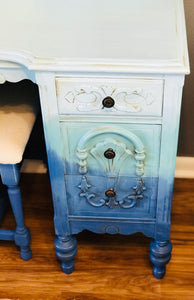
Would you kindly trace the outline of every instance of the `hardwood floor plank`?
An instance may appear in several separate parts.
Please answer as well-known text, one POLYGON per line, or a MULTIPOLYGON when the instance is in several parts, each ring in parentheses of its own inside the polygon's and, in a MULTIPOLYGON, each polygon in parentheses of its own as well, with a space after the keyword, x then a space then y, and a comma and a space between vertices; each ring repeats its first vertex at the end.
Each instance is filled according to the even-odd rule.
MULTIPOLYGON (((20 260, 18 248, 12 242, 0 241, 0 299, 51 299, 80 300, 151 299, 194 299, 194 180, 176 180, 175 185, 172 212, 172 228, 171 237, 173 244, 172 258, 167 268, 167 273, 163 280, 157 280, 152 275, 151 264, 149 260, 149 244, 151 239, 139 234, 128 236, 120 236, 100 235, 85 231, 77 235, 78 245, 78 254, 76 258, 75 271, 70 275, 65 275, 62 271, 59 263, 56 258, 53 244, 55 237, 53 222, 53 211, 49 181, 47 175, 24 174, 21 180, 21 186, 26 225, 31 228, 33 258, 27 262, 20 260)), ((14 218, 9 210, 2 223, 2 227, 14 228, 14 218)))

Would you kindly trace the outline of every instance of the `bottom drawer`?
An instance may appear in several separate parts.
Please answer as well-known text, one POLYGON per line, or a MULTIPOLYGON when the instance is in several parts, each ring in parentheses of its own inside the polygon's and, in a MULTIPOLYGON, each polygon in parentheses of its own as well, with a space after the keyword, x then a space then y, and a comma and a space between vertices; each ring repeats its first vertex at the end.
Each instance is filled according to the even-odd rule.
POLYGON ((124 176, 120 176, 117 180, 116 186, 114 186, 115 197, 107 197, 105 193, 107 191, 110 179, 105 177, 95 176, 89 176, 83 180, 82 176, 69 175, 71 176, 65 176, 66 180, 68 205, 69 209, 69 214, 73 216, 80 216, 84 217, 95 216, 107 217, 122 218, 154 218, 155 216, 157 194, 158 180, 157 178, 152 178, 144 177, 142 182, 138 182, 137 178, 124 176), (81 191, 81 185, 87 185, 88 188, 85 192, 81 191), (135 189, 139 189, 137 193, 135 189))

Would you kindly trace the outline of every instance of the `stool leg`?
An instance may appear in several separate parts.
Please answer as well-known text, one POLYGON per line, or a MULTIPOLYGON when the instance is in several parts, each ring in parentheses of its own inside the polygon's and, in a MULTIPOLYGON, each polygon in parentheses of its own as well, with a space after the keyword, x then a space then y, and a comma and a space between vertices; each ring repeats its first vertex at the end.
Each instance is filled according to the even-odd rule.
POLYGON ((30 230, 25 226, 23 217, 22 204, 20 190, 18 186, 8 186, 8 193, 10 201, 10 202, 13 212, 17 226, 15 232, 14 238, 15 242, 20 248, 20 255, 23 260, 28 260, 32 257, 32 253, 30 247, 29 248, 30 242, 30 230))
POLYGON ((17 164, 0 164, 0 171, 1 175, 2 183, 7 186, 8 190, 7 189, 10 202, 12 208, 16 223, 16 229, 14 235, 14 240, 16 244, 20 247, 20 254, 21 258, 25 260, 29 260, 32 256, 32 253, 30 247, 29 248, 30 242, 30 230, 25 226, 23 216, 22 204, 20 190, 18 185, 20 174, 19 169, 17 164))
POLYGON ((2 184, 1 177, 0 178, 0 223, 3 218, 9 203, 8 200, 7 188, 6 186, 2 184))

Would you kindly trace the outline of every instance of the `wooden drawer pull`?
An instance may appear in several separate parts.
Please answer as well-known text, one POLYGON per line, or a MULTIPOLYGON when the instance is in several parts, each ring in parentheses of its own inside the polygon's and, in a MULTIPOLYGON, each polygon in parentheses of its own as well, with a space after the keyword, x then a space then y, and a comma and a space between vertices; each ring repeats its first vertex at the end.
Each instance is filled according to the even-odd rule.
POLYGON ((116 194, 113 188, 109 188, 105 193, 105 194, 108 198, 112 198, 116 196, 116 194))
POLYGON ((113 149, 109 148, 104 152, 104 156, 108 159, 113 159, 115 156, 115 151, 114 153, 113 149))
POLYGON ((104 98, 102 102, 103 106, 107 108, 109 108, 113 107, 115 103, 114 99, 109 96, 105 98, 104 98))

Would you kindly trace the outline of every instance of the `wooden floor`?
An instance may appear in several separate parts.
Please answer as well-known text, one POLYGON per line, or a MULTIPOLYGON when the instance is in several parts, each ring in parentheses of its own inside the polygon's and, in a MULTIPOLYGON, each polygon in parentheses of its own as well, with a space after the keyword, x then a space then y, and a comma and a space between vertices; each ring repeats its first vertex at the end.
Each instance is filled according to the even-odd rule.
MULTIPOLYGON (((31 246, 33 253, 33 257, 29 262, 22 261, 19 257, 19 251, 12 242, 0 241, 0 299, 63 299, 67 300, 128 299, 194 299, 194 180, 176 180, 175 184, 172 219, 172 231, 171 238, 173 245, 172 259, 167 268, 167 274, 163 280, 157 280, 152 275, 151 265, 149 261, 149 247, 150 239, 140 234, 129 236, 119 236, 99 235, 87 232, 77 235, 78 245, 78 252, 75 270, 71 275, 65 275, 61 270, 60 265, 56 258, 53 243, 55 237, 52 219, 53 214, 49 181, 46 175, 28 175, 22 175, 21 184, 26 224, 30 227, 32 238, 31 246)), ((13 229, 14 223, 12 214, 8 212, 2 225, 13 229)))

